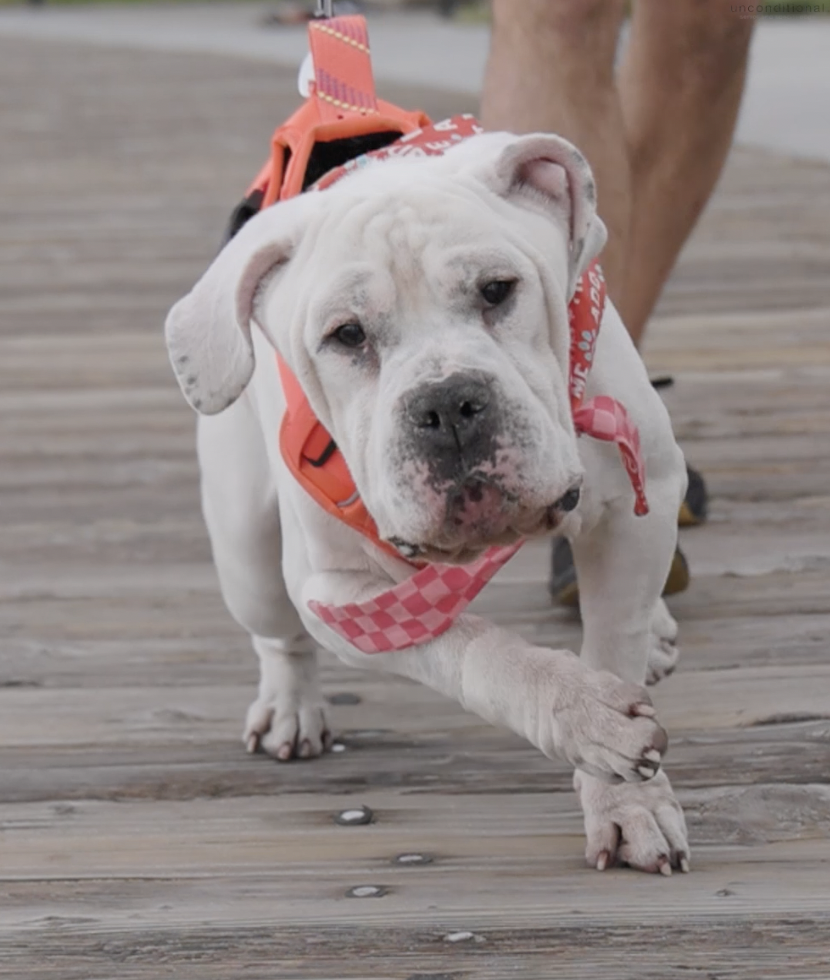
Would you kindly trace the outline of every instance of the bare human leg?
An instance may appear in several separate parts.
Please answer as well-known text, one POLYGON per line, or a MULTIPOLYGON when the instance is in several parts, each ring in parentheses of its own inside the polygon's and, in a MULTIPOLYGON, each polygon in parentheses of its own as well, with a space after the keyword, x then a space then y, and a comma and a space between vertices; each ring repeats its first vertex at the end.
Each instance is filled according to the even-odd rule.
POLYGON ((491 47, 482 100, 482 121, 487 129, 518 132, 548 131, 560 134, 578 146, 590 162, 597 181, 601 215, 609 230, 609 241, 601 259, 613 301, 621 300, 625 279, 625 256, 631 209, 630 170, 620 103, 614 80, 614 62, 620 28, 625 14, 625 0, 492 0, 493 25, 491 47))
POLYGON ((620 313, 637 344, 675 262, 714 188, 731 145, 741 99, 754 20, 731 12, 731 0, 637 0, 634 6, 631 35, 619 74, 618 85, 629 152, 633 197, 627 252, 627 274, 620 313))
POLYGON ((610 292, 635 342, 639 342, 663 285, 716 182, 730 145, 743 87, 753 21, 732 13, 728 0, 636 0, 631 35, 618 80, 614 76, 614 58, 625 5, 615 0, 493 0, 493 36, 482 101, 482 116, 485 126, 519 131, 551 130, 567 137, 585 152, 597 179, 601 214, 609 229, 609 243, 602 257, 610 292))

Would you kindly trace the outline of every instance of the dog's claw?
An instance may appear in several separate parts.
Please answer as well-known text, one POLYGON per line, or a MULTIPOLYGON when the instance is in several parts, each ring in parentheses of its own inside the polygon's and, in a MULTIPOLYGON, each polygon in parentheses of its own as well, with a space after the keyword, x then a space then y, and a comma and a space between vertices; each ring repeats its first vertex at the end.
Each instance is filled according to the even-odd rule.
POLYGON ((638 716, 650 718, 655 718, 657 713, 655 708, 650 704, 649 704, 643 702, 632 705, 631 712, 631 716, 638 716))
POLYGON ((601 869, 615 863, 627 865, 649 873, 670 876, 674 868, 685 873, 689 868, 689 853, 688 836, 682 811, 674 796, 668 777, 660 770, 653 779, 639 783, 625 783, 613 786, 581 773, 575 773, 574 782, 586 819, 586 858, 590 866, 601 869))
POLYGON ((251 733, 248 737, 246 743, 246 749, 249 754, 254 754, 258 751, 259 745, 259 736, 255 733, 251 733))
POLYGON ((684 856, 680 858, 679 862, 681 873, 689 873, 691 869, 690 866, 690 860, 684 856))
POLYGON ((655 751, 661 758, 665 754, 668 748, 668 736, 666 731, 658 725, 652 745, 649 751, 655 751))

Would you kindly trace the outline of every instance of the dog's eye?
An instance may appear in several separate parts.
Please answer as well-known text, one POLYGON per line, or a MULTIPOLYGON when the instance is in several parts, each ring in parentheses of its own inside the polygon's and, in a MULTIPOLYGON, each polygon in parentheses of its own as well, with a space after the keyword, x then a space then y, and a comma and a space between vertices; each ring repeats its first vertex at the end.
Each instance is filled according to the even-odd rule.
POLYGON ((480 288, 480 292, 485 302, 492 306, 497 306, 504 302, 511 294, 515 286, 515 280, 493 280, 486 283, 480 288))
POLYGON ((358 322, 350 322, 344 324, 335 330, 331 336, 344 346, 351 348, 357 348, 363 345, 366 339, 366 336, 362 327, 358 322))

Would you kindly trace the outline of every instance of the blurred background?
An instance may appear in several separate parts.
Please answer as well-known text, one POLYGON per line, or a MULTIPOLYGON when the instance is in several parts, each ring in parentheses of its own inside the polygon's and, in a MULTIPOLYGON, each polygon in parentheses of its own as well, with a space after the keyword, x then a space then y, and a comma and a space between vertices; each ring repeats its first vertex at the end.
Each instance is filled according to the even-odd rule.
MULTIPOLYGON (((35 0, 29 4, 0 0, 0 35, 37 38, 57 38, 146 50, 186 51, 231 55, 295 67, 305 53, 304 23, 316 4, 299 0, 276 2, 173 3, 162 0, 149 4, 102 0, 98 5, 75 4, 72 0, 35 0)), ((823 3, 769 3, 764 6, 754 43, 750 75, 737 135, 737 141, 830 161, 830 127, 827 116, 830 99, 830 73, 827 55, 830 42, 830 5, 823 3)), ((477 98, 481 86, 489 38, 487 3, 461 0, 351 0, 334 5, 343 12, 362 10, 371 14, 374 67, 379 80, 444 87, 477 98)), ((736 16, 748 5, 735 3, 736 16)))

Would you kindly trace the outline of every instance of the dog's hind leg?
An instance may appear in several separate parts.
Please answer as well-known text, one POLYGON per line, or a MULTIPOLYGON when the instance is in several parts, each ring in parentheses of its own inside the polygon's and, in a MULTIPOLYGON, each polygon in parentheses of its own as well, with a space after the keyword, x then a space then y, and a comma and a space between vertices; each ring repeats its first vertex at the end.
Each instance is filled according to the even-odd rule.
POLYGON ((248 393, 219 415, 199 417, 198 448, 202 477, 202 504, 223 597, 232 616, 249 632, 261 665, 258 696, 249 708, 243 736, 248 751, 263 750, 280 761, 318 756, 327 748, 331 740, 320 687, 315 643, 307 634, 289 598, 282 573, 281 538, 277 493, 253 399, 248 393))

